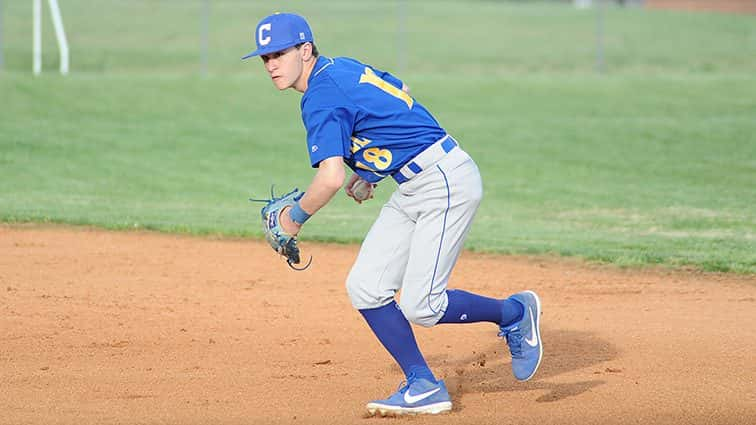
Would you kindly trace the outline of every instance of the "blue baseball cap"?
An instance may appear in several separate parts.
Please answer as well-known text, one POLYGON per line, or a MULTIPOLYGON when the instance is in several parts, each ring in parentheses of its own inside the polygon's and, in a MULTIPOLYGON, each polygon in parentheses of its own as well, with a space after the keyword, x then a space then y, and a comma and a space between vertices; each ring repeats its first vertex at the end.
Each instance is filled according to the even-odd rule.
POLYGON ((265 18, 260 21, 256 28, 255 34, 255 38, 257 49, 242 58, 245 59, 256 56, 268 54, 284 50, 295 45, 306 42, 313 42, 313 34, 306 20, 301 16, 289 13, 276 13, 265 18))

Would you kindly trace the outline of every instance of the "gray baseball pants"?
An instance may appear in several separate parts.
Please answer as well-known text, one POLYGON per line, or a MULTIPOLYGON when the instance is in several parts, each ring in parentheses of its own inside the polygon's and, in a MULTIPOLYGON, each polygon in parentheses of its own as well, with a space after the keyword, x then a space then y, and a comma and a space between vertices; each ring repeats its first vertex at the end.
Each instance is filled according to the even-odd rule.
POLYGON ((347 278, 347 292, 355 309, 374 309, 390 303, 401 289, 399 305, 404 315, 410 322, 429 327, 434 326, 444 314, 448 301, 446 290, 450 275, 461 251, 482 197, 482 184, 478 167, 468 154, 458 146, 433 163, 423 165, 423 171, 399 186, 385 205, 364 240, 356 260, 347 278))

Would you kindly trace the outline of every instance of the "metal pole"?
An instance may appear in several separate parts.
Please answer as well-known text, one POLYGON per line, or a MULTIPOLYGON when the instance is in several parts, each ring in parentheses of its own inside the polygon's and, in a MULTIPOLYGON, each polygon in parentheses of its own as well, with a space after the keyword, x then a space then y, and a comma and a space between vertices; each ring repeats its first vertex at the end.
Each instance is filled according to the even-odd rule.
POLYGON ((398 15, 398 28, 397 32, 398 54, 398 75, 402 76, 406 67, 406 52, 407 48, 406 31, 407 5, 407 0, 399 0, 398 15))
POLYGON ((595 31, 596 33, 596 71, 600 74, 605 74, 604 35, 604 0, 597 0, 596 27, 595 31))
POLYGON ((200 22, 201 30, 201 41, 200 45, 201 65, 200 71, 201 75, 206 76, 208 72, 209 41, 209 21, 210 7, 209 0, 202 0, 201 24, 200 22))
POLYGON ((41 4, 41 0, 33 0, 33 73, 38 76, 41 72, 41 15, 42 11, 41 4))

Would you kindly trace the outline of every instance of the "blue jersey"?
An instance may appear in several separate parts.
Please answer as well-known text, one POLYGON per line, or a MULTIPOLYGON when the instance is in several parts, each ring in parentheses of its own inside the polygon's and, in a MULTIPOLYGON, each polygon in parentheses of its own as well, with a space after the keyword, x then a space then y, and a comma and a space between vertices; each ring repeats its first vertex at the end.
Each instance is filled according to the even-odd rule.
POLYGON ((408 94, 401 90, 403 83, 391 74, 381 71, 350 58, 329 58, 320 56, 317 60, 308 81, 308 86, 301 100, 302 119, 307 132, 308 149, 312 166, 317 167, 322 160, 336 156, 343 157, 345 163, 361 177, 369 182, 376 182, 396 172, 405 164, 430 145, 442 138, 446 133, 433 116, 408 94))

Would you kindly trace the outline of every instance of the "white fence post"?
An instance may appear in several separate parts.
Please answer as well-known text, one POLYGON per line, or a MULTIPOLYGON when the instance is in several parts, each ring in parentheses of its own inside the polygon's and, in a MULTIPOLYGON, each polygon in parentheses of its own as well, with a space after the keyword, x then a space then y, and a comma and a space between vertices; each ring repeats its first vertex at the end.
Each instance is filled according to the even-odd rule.
POLYGON ((49 0, 49 4, 51 11, 52 18, 60 53, 60 73, 63 75, 67 75, 69 70, 69 53, 68 44, 63 25, 60 9, 58 4, 58 0, 49 0))
POLYGON ((41 5, 41 0, 33 0, 33 71, 35 75, 39 75, 41 72, 41 12, 42 14, 41 5))
MULTIPOLYGON (((69 50, 59 6, 57 0, 48 0, 52 19, 60 54, 60 74, 67 75, 69 71, 69 50)), ((33 0, 33 71, 35 75, 39 75, 42 70, 42 0, 33 0)))

